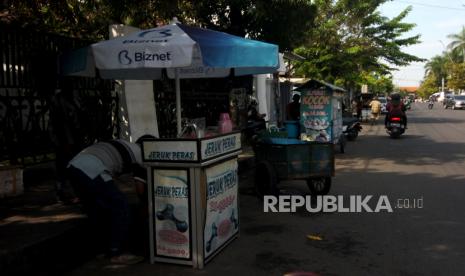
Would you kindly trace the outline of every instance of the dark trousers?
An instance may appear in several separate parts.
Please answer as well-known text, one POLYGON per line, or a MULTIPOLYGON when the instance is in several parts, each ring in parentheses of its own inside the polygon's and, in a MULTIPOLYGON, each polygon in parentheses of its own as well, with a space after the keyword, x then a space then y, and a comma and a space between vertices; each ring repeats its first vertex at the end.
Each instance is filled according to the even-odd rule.
POLYGON ((99 176, 94 179, 90 179, 87 175, 80 170, 71 166, 68 170, 71 183, 75 191, 79 197, 85 212, 88 216, 96 233, 102 230, 103 237, 107 240, 109 249, 109 256, 115 256, 121 254, 121 249, 125 240, 126 240, 130 221, 130 214, 128 202, 126 196, 120 191, 112 180, 106 182, 99 176))

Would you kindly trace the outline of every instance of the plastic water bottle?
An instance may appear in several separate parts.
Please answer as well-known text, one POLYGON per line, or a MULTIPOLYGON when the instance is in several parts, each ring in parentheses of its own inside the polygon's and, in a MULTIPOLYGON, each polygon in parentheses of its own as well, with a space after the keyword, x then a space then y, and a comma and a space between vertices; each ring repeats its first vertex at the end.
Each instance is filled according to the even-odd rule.
POLYGON ((231 121, 228 113, 221 113, 218 125, 219 132, 222 134, 224 133, 228 133, 232 131, 232 123, 231 121))

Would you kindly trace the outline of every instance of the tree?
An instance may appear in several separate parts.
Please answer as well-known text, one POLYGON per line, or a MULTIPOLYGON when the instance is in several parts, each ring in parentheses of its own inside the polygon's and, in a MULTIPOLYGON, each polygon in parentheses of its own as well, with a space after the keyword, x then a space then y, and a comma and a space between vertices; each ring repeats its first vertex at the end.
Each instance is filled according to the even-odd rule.
POLYGON ((255 39, 261 40, 279 45, 280 51, 291 50, 302 43, 306 38, 305 34, 307 30, 311 28, 316 14, 316 6, 311 4, 312 0, 205 0, 201 1, 195 0, 190 0, 191 5, 191 9, 184 20, 194 19, 195 23, 204 27, 233 34, 244 37, 246 36, 255 39))
POLYGON ((460 63, 456 64, 456 63, 450 65, 450 75, 448 81, 448 86, 453 89, 461 90, 465 90, 465 61, 464 63, 460 63))
POLYGON ((436 87, 440 87, 442 83, 442 79, 446 80, 448 75, 447 68, 448 60, 445 52, 441 57, 441 55, 437 55, 430 59, 425 65, 425 76, 431 75, 430 81, 431 80, 435 80, 436 87))
POLYGON ((418 90, 418 94, 423 98, 425 99, 430 97, 430 96, 438 91, 438 87, 436 84, 436 79, 434 75, 432 73, 425 77, 425 78, 422 82, 418 90))
POLYGON ((311 0, 181 0, 177 1, 155 0, 101 0, 97 1, 85 0, 58 0, 54 1, 38 0, 36 1, 11 1, 10 5, 4 6, 0 13, 0 20, 6 22, 24 27, 32 26, 37 29, 59 34, 90 39, 99 40, 108 37, 108 24, 125 24, 145 29, 168 23, 173 17, 177 17, 182 23, 223 31, 243 37, 248 37, 278 44, 281 50, 291 50, 305 39, 305 32, 312 26, 316 8, 311 4, 311 0))
POLYGON ((448 48, 453 52, 462 57, 462 61, 465 62, 465 26, 463 26, 461 31, 457 34, 451 34, 447 36, 449 38, 453 40, 450 44, 449 42, 448 48))
POLYGON ((375 72, 362 72, 361 74, 361 78, 360 82, 368 85, 368 90, 372 93, 379 95, 383 95, 391 93, 393 91, 394 87, 392 79, 392 75, 381 75, 375 72))
POLYGON ((411 7, 407 8, 397 16, 391 19, 381 16, 377 8, 387 0, 347 0, 331 1, 319 0, 315 2, 318 10, 318 15, 315 21, 315 28, 309 29, 307 41, 294 51, 305 57, 307 61, 296 65, 296 71, 298 75, 316 78, 320 78, 331 82, 342 81, 348 86, 354 86, 364 80, 360 76, 360 72, 375 72, 380 75, 388 75, 394 66, 403 66, 416 61, 423 61, 419 58, 404 52, 400 48, 419 43, 419 35, 403 38, 405 33, 413 29, 415 25, 402 22, 410 11, 411 7))
POLYGON ((4 22, 8 24, 23 27, 32 27, 37 30, 74 37, 95 40, 101 40, 108 37, 108 25, 113 24, 126 24, 142 28, 151 28, 155 27, 160 23, 166 23, 176 14, 182 14, 181 10, 184 8, 188 10, 184 1, 142 0, 137 1, 129 0, 102 0, 98 1, 82 0, 58 0, 54 1, 40 0, 35 1, 9 1, 9 5, 3 5, 0 14, 0 21, 4 22))

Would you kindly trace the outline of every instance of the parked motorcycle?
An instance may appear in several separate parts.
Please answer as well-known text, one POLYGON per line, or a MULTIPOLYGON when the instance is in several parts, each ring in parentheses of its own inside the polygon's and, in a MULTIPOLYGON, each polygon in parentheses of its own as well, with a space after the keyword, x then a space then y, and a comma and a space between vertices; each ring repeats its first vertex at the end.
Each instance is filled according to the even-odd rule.
POLYGON ((359 133, 362 129, 362 127, 358 119, 358 118, 347 117, 343 117, 343 133, 347 139, 347 140, 352 141, 353 141, 357 138, 359 133))
POLYGON ((405 123, 402 118, 397 116, 392 116, 394 117, 389 118, 386 128, 387 133, 389 134, 391 138, 397 138, 405 132, 405 123))
POLYGON ((260 114, 258 111, 258 104, 256 100, 252 100, 248 107, 247 116, 247 122, 246 126, 242 130, 246 140, 250 142, 258 135, 261 131, 266 130, 266 122, 264 118, 266 114, 260 114))

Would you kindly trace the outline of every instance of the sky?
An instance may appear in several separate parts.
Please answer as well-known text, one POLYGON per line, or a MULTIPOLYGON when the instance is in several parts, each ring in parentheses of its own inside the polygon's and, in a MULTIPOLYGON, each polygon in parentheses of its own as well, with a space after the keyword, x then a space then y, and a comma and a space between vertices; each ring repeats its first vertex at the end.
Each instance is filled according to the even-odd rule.
MULTIPOLYGON (((379 10, 385 16, 392 18, 396 16, 408 6, 412 6, 412 10, 409 14, 402 22, 415 23, 416 27, 406 35, 409 36, 419 34, 421 35, 420 39, 421 43, 404 48, 404 51, 422 58, 429 59, 436 55, 441 55, 451 41, 446 37, 450 34, 456 34, 460 32, 465 23, 465 0, 393 0, 382 5, 379 10)), ((400 67, 398 71, 393 72, 393 81, 396 86, 419 86, 424 74, 424 67, 425 61, 420 63, 413 63, 406 67, 400 67)))

